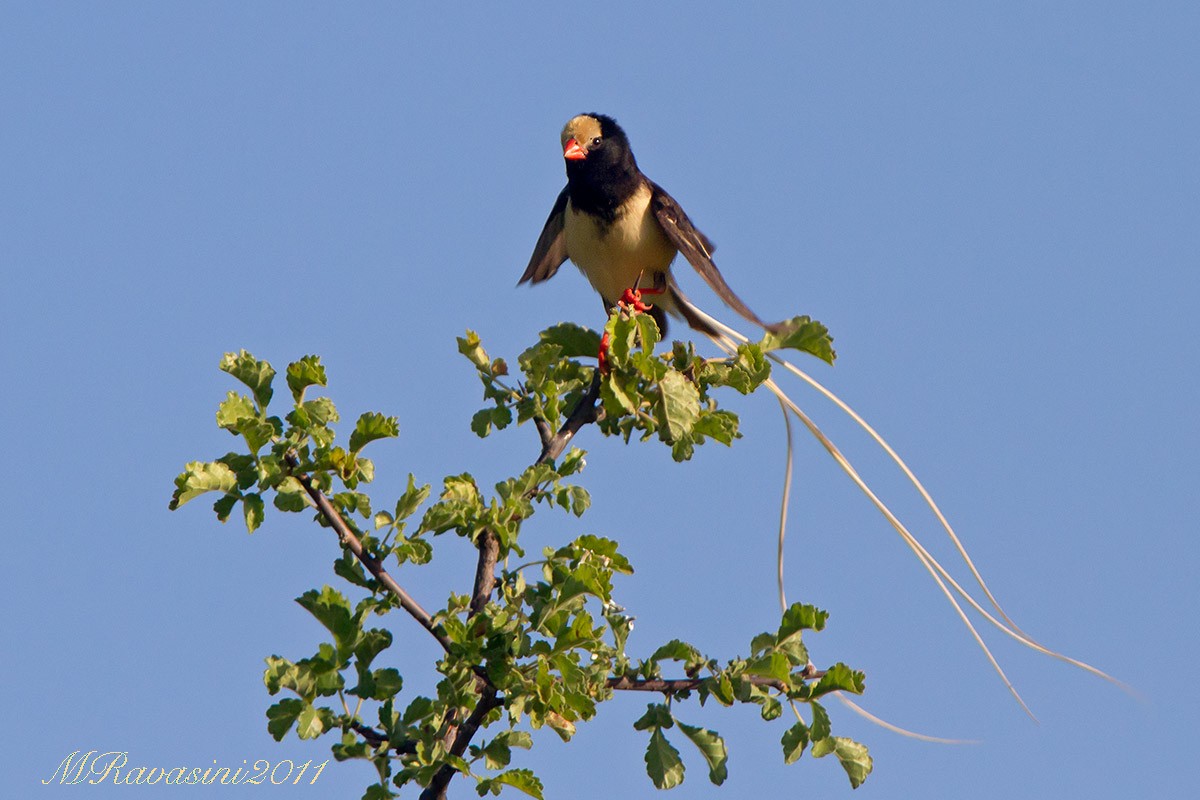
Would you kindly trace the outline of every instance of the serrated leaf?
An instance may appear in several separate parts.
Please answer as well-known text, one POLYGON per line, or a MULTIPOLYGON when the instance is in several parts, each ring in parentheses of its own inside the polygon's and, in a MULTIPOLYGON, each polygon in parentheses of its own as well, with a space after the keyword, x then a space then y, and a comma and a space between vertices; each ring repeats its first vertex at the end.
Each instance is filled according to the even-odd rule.
POLYGON ((265 511, 262 496, 256 493, 244 495, 242 499, 245 523, 249 533, 253 533, 262 523, 265 511))
POLYGON ((361 800, 393 800, 399 796, 390 790, 388 786, 384 784, 373 784, 368 786, 361 800))
POLYGON ((672 371, 668 373, 659 383, 661 402, 659 406, 660 413, 669 435, 668 442, 680 442, 690 435, 700 414, 699 394, 696 386, 684 377, 681 373, 672 371))
POLYGON ((366 412, 360 416, 350 437, 349 447, 350 453, 357 453, 368 443, 377 439, 397 437, 399 433, 397 417, 387 417, 375 412, 366 412))
POLYGON ((780 642, 801 631, 810 629, 819 632, 823 629, 828 618, 828 613, 813 606, 794 602, 783 614, 778 636, 780 642))
POLYGON ((635 730, 650 730, 658 728, 670 728, 675 724, 669 708, 663 704, 653 703, 648 705, 647 710, 633 725, 635 730))
POLYGON ((281 741, 290 729, 306 706, 301 700, 294 698, 289 698, 280 701, 267 709, 266 715, 268 719, 268 731, 276 741, 281 741))
POLYGON ((479 792, 481 796, 487 791, 498 792, 490 788, 490 786, 506 785, 511 786, 538 800, 543 800, 543 794, 544 788, 542 783, 530 769, 515 769, 507 771, 481 782, 481 787, 484 783, 489 784, 489 788, 485 789, 479 792))
POLYGON ((189 462, 182 473, 175 480, 175 489, 169 506, 171 510, 177 509, 194 498, 211 491, 230 492, 237 486, 237 476, 229 466, 219 462, 189 462))
POLYGON ((691 664, 703 662, 703 657, 695 647, 676 638, 659 647, 650 657, 651 662, 666 659, 680 661, 686 664, 691 664))
POLYGON ((760 343, 762 350, 767 351, 786 348, 807 352, 830 364, 834 362, 836 355, 832 347, 833 340, 825 326, 807 316, 798 316, 782 324, 780 333, 768 331, 760 343))
POLYGON ((401 691, 404 680, 396 668, 383 668, 373 672, 374 690, 371 694, 371 699, 384 700, 395 696, 401 691))
POLYGON ((309 506, 310 500, 302 485, 294 477, 290 477, 278 486, 272 504, 281 511, 296 512, 302 511, 309 506))
POLYGON ((219 427, 234 432, 238 431, 239 423, 244 419, 257 419, 259 413, 252 399, 236 392, 230 391, 219 406, 216 415, 216 420, 219 427))
POLYGON ((297 730, 299 738, 304 739, 314 739, 320 736, 325 730, 319 710, 309 705, 301 711, 296 720, 297 730))
POLYGON ((540 341, 558 345, 561 349, 561 354, 563 358, 595 357, 599 351, 600 341, 600 334, 590 329, 571 323, 561 323, 542 331, 539 335, 540 341))
POLYGON ((685 724, 681 722, 677 722, 678 727, 697 747, 708 764, 710 781, 716 785, 721 785, 728 776, 727 766, 728 756, 724 741, 715 731, 685 724))
POLYGON ((833 752, 849 777, 852 788, 857 788, 866 780, 873 768, 873 762, 865 745, 844 737, 827 737, 818 741, 814 741, 812 750, 813 756, 820 758, 833 752))
POLYGON ((602 381, 600 394, 606 414, 614 418, 633 413, 638 409, 638 401, 636 393, 636 385, 623 376, 615 373, 609 373, 602 381))
POLYGON ((760 346, 753 343, 744 343, 738 347, 737 354, 732 362, 730 371, 726 377, 726 383, 742 394, 749 394, 770 377, 771 367, 760 346))
POLYGON ((347 650, 354 642, 358 634, 358 627, 353 621, 349 602, 341 593, 329 586, 324 586, 320 592, 309 590, 295 601, 307 610, 330 631, 340 649, 347 650))
POLYGON ((240 494, 236 493, 231 493, 223 496, 214 503, 213 508, 219 521, 223 523, 227 521, 233 509, 241 498, 240 494))
POLYGON ((583 488, 579 486, 568 486, 567 490, 569 494, 570 502, 570 512, 577 517, 582 516, 590 506, 591 502, 590 494, 583 488))
POLYGON ((489 435, 492 425, 492 408, 485 408, 475 413, 472 417, 470 425, 470 429, 480 438, 485 438, 489 435))
POLYGON ((845 691, 861 695, 865 689, 863 673, 852 670, 845 664, 839 662, 830 667, 812 689, 810 696, 815 698, 834 691, 845 691))
POLYGON ((273 392, 271 385, 275 371, 268 362, 255 359, 250 353, 243 349, 238 354, 226 353, 220 364, 220 369, 231 375, 250 388, 260 409, 265 409, 270 402, 273 392))
POLYGON ((652 731, 644 759, 649 777, 657 789, 669 789, 682 783, 684 776, 684 766, 678 752, 669 742, 663 734, 660 728, 655 727, 652 731))
POLYGON ((702 413, 693 430, 694 435, 708 437, 728 446, 732 444, 732 441, 740 436, 738 432, 739 419, 733 412, 723 410, 702 413))
POLYGON ((656 344, 660 341, 661 336, 657 324, 651 315, 647 313, 645 314, 638 314, 634 316, 635 325, 642 350, 648 353, 652 353, 656 344))
POLYGON ((343 556, 334 561, 334 573, 353 584, 365 588, 372 588, 372 579, 368 577, 363 567, 356 557, 348 549, 343 552, 343 556))
POLYGON ((627 365, 633 346, 636 333, 636 324, 632 318, 619 313, 611 315, 604 329, 609 334, 608 347, 610 364, 619 368, 623 368, 627 365))
POLYGON ((795 725, 791 726, 784 734, 781 741, 785 764, 792 764, 801 757, 810 740, 808 725, 801 721, 797 721, 795 725))
POLYGON ((327 386, 327 381, 325 368, 320 362, 319 356, 313 355, 307 355, 288 365, 286 372, 286 380, 295 402, 300 403, 306 388, 312 385, 327 386))
POLYGON ((425 484, 420 487, 416 487, 414 475, 410 473, 408 477, 407 488, 396 504, 394 515, 396 521, 402 520, 412 515, 416 510, 429 496, 431 488, 429 484, 425 484))

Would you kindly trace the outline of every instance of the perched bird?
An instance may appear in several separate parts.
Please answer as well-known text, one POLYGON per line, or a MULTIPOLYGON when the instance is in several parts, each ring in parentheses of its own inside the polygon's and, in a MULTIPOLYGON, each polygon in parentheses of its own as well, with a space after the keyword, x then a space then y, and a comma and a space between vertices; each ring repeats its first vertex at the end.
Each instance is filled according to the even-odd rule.
POLYGON ((674 198, 640 171, 625 133, 612 117, 595 113, 576 116, 567 123, 560 135, 568 182, 557 199, 519 283, 539 283, 552 277, 567 258, 576 264, 610 310, 631 288, 649 296, 645 302, 654 304, 647 309, 665 335, 667 314, 678 316, 695 329, 712 337, 718 333, 680 292, 669 269, 679 251, 723 301, 749 321, 767 329, 780 327, 762 322, 730 288, 712 260, 713 245, 694 225, 674 198))

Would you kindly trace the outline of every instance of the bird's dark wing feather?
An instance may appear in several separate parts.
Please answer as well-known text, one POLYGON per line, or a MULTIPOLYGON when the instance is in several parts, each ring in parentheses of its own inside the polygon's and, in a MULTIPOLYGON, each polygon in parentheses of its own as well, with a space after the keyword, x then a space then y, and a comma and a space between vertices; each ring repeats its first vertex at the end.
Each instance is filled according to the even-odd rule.
POLYGON ((669 239, 718 296, 729 306, 745 318, 766 329, 774 329, 778 326, 765 323, 735 294, 725 281, 712 259, 713 246, 705 236, 698 231, 681 207, 668 193, 655 183, 651 182, 652 195, 651 208, 663 230, 669 239))
POLYGON ((524 273, 520 279, 518 284, 530 281, 537 283, 547 280, 554 275, 568 256, 565 242, 564 227, 568 197, 568 191, 565 187, 558 197, 535 246, 534 251, 524 273))

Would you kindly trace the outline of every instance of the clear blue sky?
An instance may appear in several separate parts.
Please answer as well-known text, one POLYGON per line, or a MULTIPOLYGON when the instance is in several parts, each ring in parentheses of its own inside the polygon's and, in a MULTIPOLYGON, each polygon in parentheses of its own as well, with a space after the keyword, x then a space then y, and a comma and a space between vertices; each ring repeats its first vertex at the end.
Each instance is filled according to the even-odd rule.
MULTIPOLYGON (((1033 724, 1010 699, 924 572, 824 453, 801 440, 788 553, 789 594, 832 611, 829 631, 809 640, 817 663, 844 660, 868 673, 867 708, 901 726, 983 743, 955 748, 900 739, 833 705, 835 730, 869 743, 877 766, 859 798, 1182 797, 1195 793, 1197 618, 1197 271, 1200 249, 1200 8, 1195 3, 749 4, 734 14, 715 5, 600 3, 428 10, 385 4, 6 3, 0 10, 0 350, 7 611, 0 618, 9 722, 0 731, 3 782, 24 794, 65 795, 39 784, 72 749, 129 750, 134 763, 206 765, 264 758, 325 759, 329 743, 272 742, 265 730, 262 657, 307 655, 323 630, 290 599, 329 580, 333 539, 298 516, 273 516, 257 534, 217 524, 204 501, 170 514, 171 481, 187 460, 220 455, 233 444, 212 418, 231 381, 216 368, 223 352, 244 347, 280 366, 308 352, 323 355, 343 418, 371 409, 400 416, 401 439, 376 447, 378 498, 396 497, 409 470, 426 482, 467 469, 488 484, 525 466, 537 452, 532 428, 480 442, 468 429, 479 386, 453 339, 471 326, 494 354, 514 357, 543 328, 565 318, 599 326, 601 307, 575 269, 536 289, 514 287, 563 178, 557 132, 573 113, 603 110, 624 123, 644 171, 669 189, 714 242, 727 279, 766 318, 806 312, 830 326, 840 356, 837 366, 807 365, 890 437, 940 500, 1008 610, 1034 636, 1133 683, 1146 700, 988 634, 1041 723, 1033 724)), ((773 553, 782 452, 779 410, 769 399, 733 397, 747 438, 677 467, 661 446, 624 447, 584 431, 594 509, 579 523, 549 516, 525 532, 531 550, 589 531, 619 538, 639 571, 618 590, 638 619, 634 651, 678 635, 725 657, 777 622, 773 553)), ((639 695, 607 704, 569 747, 547 734, 527 759, 555 798, 645 797, 639 695), (579 780, 598 763, 605 780, 579 780)), ((724 733, 731 752, 729 783, 715 790, 695 757, 677 797, 846 796, 851 790, 833 761, 781 764, 778 727, 761 724, 753 710, 709 708, 690 717, 724 733)), ((806 406, 941 554, 933 522, 895 471, 826 401, 797 389, 806 406)), ((398 575, 429 606, 469 586, 469 552, 446 539, 432 569, 398 575)), ((426 687, 434 646, 396 614, 393 658, 414 693, 426 687)), ((370 768, 336 763, 303 796, 358 796, 370 768)), ((720 310, 685 266, 680 279, 702 305, 720 310)), ((136 790, 90 787, 88 796, 123 796, 136 790)))

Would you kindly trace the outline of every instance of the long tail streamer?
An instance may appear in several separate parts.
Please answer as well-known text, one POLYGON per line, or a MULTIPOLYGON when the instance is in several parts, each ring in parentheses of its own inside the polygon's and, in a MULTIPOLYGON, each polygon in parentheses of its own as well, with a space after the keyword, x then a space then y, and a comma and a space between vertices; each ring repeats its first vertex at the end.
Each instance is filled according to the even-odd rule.
MULTIPOLYGON (((960 603, 960 599, 996 628, 1027 647, 1103 678, 1132 693, 1130 687, 1097 668, 1044 646, 1025 633, 1002 608, 980 573, 960 539, 928 491, 905 462, 878 432, 844 401, 805 372, 774 352, 767 352, 770 359, 809 385, 841 409, 881 447, 915 488, 936 517, 996 614, 992 613, 960 584, 928 551, 869 486, 841 451, 772 378, 764 383, 778 400, 786 415, 788 444, 785 483, 780 520, 777 569, 780 602, 786 605, 783 584, 783 559, 787 512, 793 466, 792 435, 789 414, 797 418, 892 526, 929 574, 957 613, 1001 680, 1026 713, 1036 719, 1017 691, 960 603)), ((749 341, 747 337, 708 315, 689 303, 689 311, 718 332, 708 336, 724 352, 734 354, 739 343, 749 341)), ((847 699, 842 698, 852 709, 890 729, 930 741, 951 741, 908 732, 877 719, 847 699)))

